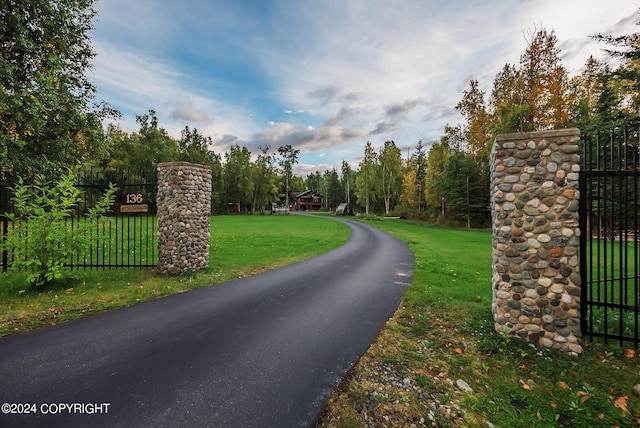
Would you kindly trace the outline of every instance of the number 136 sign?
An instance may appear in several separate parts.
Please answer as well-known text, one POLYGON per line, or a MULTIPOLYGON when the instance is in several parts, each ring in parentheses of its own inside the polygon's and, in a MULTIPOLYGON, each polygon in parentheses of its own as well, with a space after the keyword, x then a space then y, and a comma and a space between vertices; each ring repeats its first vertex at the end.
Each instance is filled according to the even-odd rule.
POLYGON ((148 204, 143 204, 143 195, 138 193, 129 193, 125 195, 125 203, 120 205, 120 212, 124 213, 143 212, 148 212, 148 204))

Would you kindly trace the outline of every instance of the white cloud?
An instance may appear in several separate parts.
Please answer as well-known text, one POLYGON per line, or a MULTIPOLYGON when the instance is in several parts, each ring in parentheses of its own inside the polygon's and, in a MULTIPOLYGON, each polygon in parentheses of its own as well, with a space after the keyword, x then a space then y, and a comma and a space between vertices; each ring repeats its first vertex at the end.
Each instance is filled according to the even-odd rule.
POLYGON ((257 152, 258 145, 277 147, 288 143, 306 152, 321 152, 328 164, 357 157, 368 138, 378 147, 388 138, 405 147, 438 139, 446 123, 455 124, 462 120, 454 108, 471 78, 479 79, 481 87, 489 92, 494 77, 505 63, 517 63, 526 46, 526 32, 540 26, 555 31, 567 67, 577 72, 590 54, 600 55, 602 46, 595 45, 589 36, 598 32, 637 31, 638 0, 617 0, 613 3, 578 0, 474 0, 425 1, 403 0, 277 0, 253 4, 222 0, 215 3, 199 0, 190 3, 112 0, 99 4, 104 27, 98 29, 94 43, 100 54, 96 59, 95 80, 103 98, 130 115, 155 107, 162 125, 175 134, 186 125, 195 125, 214 140, 218 151, 225 151, 230 143, 242 144, 257 152), (223 74, 218 68, 228 68, 245 79, 240 82, 227 81, 238 76, 223 74), (224 93, 219 90, 226 85, 233 88, 224 93))
POLYGON ((125 117, 121 124, 124 129, 130 131, 136 129, 135 114, 144 114, 150 109, 155 109, 161 125, 174 136, 178 136, 185 125, 198 128, 215 139, 220 139, 229 134, 242 135, 246 136, 259 127, 249 119, 250 115, 247 110, 206 95, 205 91, 198 92, 189 86, 189 77, 155 57, 150 57, 138 52, 129 51, 103 42, 94 43, 98 54, 94 61, 94 79, 99 90, 99 96, 121 111, 125 117))

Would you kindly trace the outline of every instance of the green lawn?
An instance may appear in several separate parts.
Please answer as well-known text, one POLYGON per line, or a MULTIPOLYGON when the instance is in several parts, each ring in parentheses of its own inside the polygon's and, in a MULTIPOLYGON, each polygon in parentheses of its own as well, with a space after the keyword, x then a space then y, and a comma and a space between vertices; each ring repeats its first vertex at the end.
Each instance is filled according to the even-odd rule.
POLYGON ((588 318, 594 332, 602 333, 606 332, 612 335, 622 334, 630 337, 634 336, 636 328, 640 328, 639 322, 636 318, 635 310, 605 309, 604 305, 627 305, 634 307, 640 296, 635 276, 640 262, 635 242, 614 241, 593 238, 587 244, 587 259, 591 261, 591 267, 588 273, 594 285, 591 287, 588 299, 593 302, 603 303, 601 307, 593 306, 588 318))
POLYGON ((204 286, 216 284, 254 274, 295 262, 326 252, 343 244, 349 236, 349 228, 342 223, 317 217, 254 215, 244 216, 220 216, 211 218, 210 268, 199 272, 177 277, 165 277, 150 269, 119 268, 115 269, 77 269, 65 271, 65 278, 55 281, 44 289, 33 289, 25 285, 25 274, 10 272, 0 274, 0 337, 46 325, 50 325, 90 314, 204 286))
MULTIPOLYGON (((633 395, 633 385, 640 383, 639 358, 635 351, 598 343, 585 343, 583 355, 576 357, 532 348, 526 342, 495 333, 491 312, 491 233, 487 231, 454 230, 401 221, 380 221, 370 223, 408 242, 415 256, 415 273, 400 308, 331 400, 320 426, 352 427, 371 426, 418 426, 461 427, 514 427, 636 427, 640 418, 640 398, 633 395), (466 382, 474 392, 461 391, 458 380, 466 382)), ((279 216, 224 216, 212 218, 211 268, 200 272, 173 278, 163 277, 147 269, 73 270, 68 277, 41 291, 25 288, 19 274, 2 274, 0 292, 0 334, 5 335, 82 316, 87 314, 250 275, 325 252, 342 244, 349 236, 345 224, 320 217, 279 216)))
POLYGON ((586 343, 583 354, 578 357, 533 348, 524 341, 495 333, 491 309, 491 274, 492 252, 490 231, 448 229, 401 221, 385 221, 370 223, 407 241, 415 255, 415 273, 400 308, 331 401, 322 419, 321 427, 409 426, 422 420, 426 426, 450 427, 561 427, 624 427, 637 426, 640 419, 640 398, 633 395, 633 386, 640 382, 639 359, 634 351, 621 349, 613 345, 586 343), (463 392, 457 381, 465 381, 474 392, 463 392))

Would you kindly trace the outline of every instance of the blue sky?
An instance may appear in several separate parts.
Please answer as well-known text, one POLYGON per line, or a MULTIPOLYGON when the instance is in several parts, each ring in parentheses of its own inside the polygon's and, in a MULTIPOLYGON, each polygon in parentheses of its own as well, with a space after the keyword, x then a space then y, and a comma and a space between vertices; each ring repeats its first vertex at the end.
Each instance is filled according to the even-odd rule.
POLYGON ((296 171, 300 175, 341 165, 343 159, 357 166, 367 140, 379 149, 386 140, 393 140, 406 152, 420 140, 427 144, 440 138, 446 124, 457 125, 462 119, 454 108, 471 79, 477 79, 488 94, 495 76, 505 63, 517 64, 527 44, 527 36, 539 27, 555 31, 565 66, 574 74, 578 74, 589 55, 603 58, 602 48, 589 37, 595 33, 624 34, 638 31, 639 7, 637 0, 584 1, 580 0, 186 0, 100 0, 97 5, 99 16, 91 36, 97 54, 90 76, 98 88, 98 96, 125 115, 117 123, 124 131, 136 131, 135 115, 154 109, 163 128, 176 138, 186 124, 213 138, 215 153, 223 154, 232 143, 245 146, 257 154, 259 146, 270 145, 273 151, 288 143, 301 151, 296 171))

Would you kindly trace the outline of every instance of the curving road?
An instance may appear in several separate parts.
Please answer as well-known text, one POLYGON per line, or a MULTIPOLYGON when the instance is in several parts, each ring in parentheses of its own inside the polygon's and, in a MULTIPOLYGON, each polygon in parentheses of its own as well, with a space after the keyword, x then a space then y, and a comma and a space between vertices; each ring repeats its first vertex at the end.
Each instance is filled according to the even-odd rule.
POLYGON ((413 255, 404 243, 377 229, 357 222, 347 221, 353 233, 345 245, 321 256, 274 271, 212 287, 195 290, 0 340, 0 403, 14 403, 10 411, 28 411, 32 414, 0 414, 0 426, 129 427, 312 427, 343 377, 365 351, 398 305, 413 273, 413 255))

